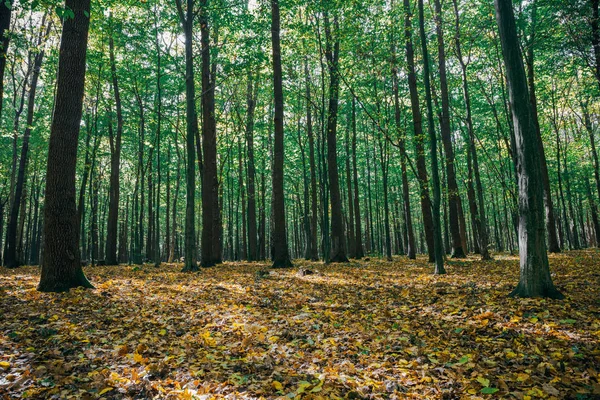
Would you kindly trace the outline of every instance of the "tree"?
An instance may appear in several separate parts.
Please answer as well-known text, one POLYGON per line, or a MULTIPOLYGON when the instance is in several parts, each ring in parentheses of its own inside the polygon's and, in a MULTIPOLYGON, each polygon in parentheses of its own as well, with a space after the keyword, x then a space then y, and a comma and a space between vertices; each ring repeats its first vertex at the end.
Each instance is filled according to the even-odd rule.
POLYGON ((422 215, 429 258, 429 262, 435 262, 434 224, 428 186, 428 182, 427 169, 425 161, 424 137, 422 125, 422 117, 420 106, 415 67, 414 52, 412 40, 412 14, 409 0, 404 0, 405 22, 405 36, 408 80, 413 124, 415 149, 416 149, 418 179, 421 193, 420 199, 422 215))
POLYGON ((198 268, 196 261, 197 254, 196 247, 195 220, 195 155, 194 142, 199 131, 195 101, 194 67, 193 62, 193 24, 194 12, 193 10, 194 0, 187 0, 187 7, 184 13, 182 4, 182 0, 176 0, 179 17, 185 36, 185 48, 186 70, 185 76, 186 82, 186 124, 187 128, 186 135, 186 201, 185 226, 185 261, 183 271, 196 271, 198 268))
MULTIPOLYGON (((327 124, 327 154, 329 185, 331 203, 331 230, 330 253, 329 262, 348 262, 346 251, 346 240, 344 230, 342 212, 342 203, 340 194, 339 177, 337 161, 337 120, 339 88, 339 73, 338 69, 339 63, 339 39, 336 38, 334 44, 327 10, 324 15, 324 20, 326 36, 326 48, 325 53, 328 65, 330 81, 329 88, 329 106, 327 124)), ((337 20, 334 20, 334 26, 337 26, 337 20)))
POLYGON ((38 290, 44 292, 63 292, 75 287, 93 288, 92 284, 87 280, 81 267, 79 244, 77 209, 75 202, 75 184, 77 147, 82 111, 86 66, 86 58, 89 26, 90 22, 90 0, 66 0, 65 6, 73 12, 73 16, 64 20, 59 55, 57 84, 53 117, 51 126, 47 165, 44 216, 44 236, 42 269, 38 290))
POLYGON ((214 111, 215 107, 213 76, 211 80, 210 42, 208 20, 207 0, 202 0, 200 17, 202 52, 202 108, 203 114, 202 137, 203 160, 202 203, 202 222, 201 263, 203 267, 211 267, 221 262, 221 223, 219 205, 219 184, 217 176, 217 159, 216 126, 214 111))
POLYGON ((119 215, 120 181, 120 170, 122 143, 123 123, 122 106, 116 67, 113 32, 109 38, 109 55, 111 72, 112 86, 114 94, 117 118, 117 126, 116 135, 113 134, 112 117, 109 120, 109 135, 111 154, 110 171, 109 205, 107 227, 105 258, 107 265, 113 265, 118 264, 117 251, 117 246, 119 215))
POLYGON ((286 225, 284 195, 284 107, 282 80, 281 51, 280 40, 280 19, 279 0, 271 0, 271 30, 273 66, 274 98, 274 137, 273 160, 272 184, 273 223, 272 252, 273 268, 280 268, 291 267, 292 263, 289 256, 286 232, 286 225))
POLYGON ((513 9, 511 0, 495 0, 496 19, 498 25, 507 80, 515 134, 515 147, 518 175, 519 201, 519 240, 520 262, 520 281, 510 296, 531 297, 547 297, 561 300, 564 296, 555 288, 550 275, 544 231, 544 217, 543 186, 538 143, 523 61, 518 39, 513 9))

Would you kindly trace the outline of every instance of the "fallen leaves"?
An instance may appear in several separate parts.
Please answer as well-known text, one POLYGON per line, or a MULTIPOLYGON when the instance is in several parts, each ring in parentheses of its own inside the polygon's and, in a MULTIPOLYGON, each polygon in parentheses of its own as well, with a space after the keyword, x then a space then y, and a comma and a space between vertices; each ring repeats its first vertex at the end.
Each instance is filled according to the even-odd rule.
POLYGON ((426 260, 358 261, 344 266, 301 262, 299 267, 319 273, 298 275, 297 269, 268 271, 263 264, 229 263, 194 274, 179 273, 179 266, 109 267, 87 268, 86 273, 96 285, 97 290, 76 290, 63 294, 37 293, 38 269, 28 268, 0 272, 0 397, 97 399, 156 398, 194 399, 231 396, 245 398, 455 398, 459 397, 535 399, 592 398, 599 396, 600 336, 597 251, 589 250, 550 257, 556 283, 567 297, 564 301, 507 298, 507 294, 517 281, 518 259, 504 256, 486 263, 472 259, 448 262, 448 276, 433 276, 426 260))

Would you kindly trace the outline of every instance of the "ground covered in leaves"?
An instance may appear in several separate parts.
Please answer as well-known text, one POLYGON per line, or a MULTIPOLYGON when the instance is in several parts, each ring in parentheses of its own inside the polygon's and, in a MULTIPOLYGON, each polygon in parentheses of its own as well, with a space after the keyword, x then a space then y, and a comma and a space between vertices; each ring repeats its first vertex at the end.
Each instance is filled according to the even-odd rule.
POLYGON ((360 261, 341 266, 300 262, 295 269, 267 270, 265 264, 228 264, 196 273, 181 273, 178 265, 167 265, 160 268, 124 266, 86 268, 87 277, 96 285, 96 290, 76 290, 63 294, 45 294, 35 291, 39 276, 37 267, 0 271, 0 398, 152 399, 267 398, 442 398, 589 399, 600 398, 600 269, 600 250, 591 250, 551 256, 554 281, 567 297, 564 301, 507 298, 518 279, 518 259, 499 255, 495 261, 483 263, 474 259, 449 262, 447 276, 433 276, 426 260, 360 261), (298 274, 299 265, 315 273, 298 274))

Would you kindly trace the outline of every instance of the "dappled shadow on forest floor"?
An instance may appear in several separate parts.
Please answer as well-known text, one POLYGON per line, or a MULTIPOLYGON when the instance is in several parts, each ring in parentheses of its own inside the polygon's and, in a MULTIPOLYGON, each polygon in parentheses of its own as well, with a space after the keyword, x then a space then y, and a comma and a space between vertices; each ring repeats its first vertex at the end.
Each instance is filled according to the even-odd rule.
POLYGON ((86 273, 97 289, 75 290, 65 294, 45 294, 35 291, 40 272, 34 267, 0 271, 0 397, 110 399, 133 398, 280 398, 450 398, 464 397, 590 399, 600 396, 599 374, 600 370, 600 250, 588 250, 550 256, 554 281, 567 298, 563 301, 507 298, 518 279, 518 258, 499 255, 494 262, 482 262, 474 258, 448 262, 448 276, 433 276, 426 260, 358 261, 343 265, 297 262, 297 266, 311 269, 315 274, 300 276, 296 268, 265 272, 267 264, 230 263, 186 275, 178 265, 164 265, 160 268, 123 266, 86 268, 86 273))

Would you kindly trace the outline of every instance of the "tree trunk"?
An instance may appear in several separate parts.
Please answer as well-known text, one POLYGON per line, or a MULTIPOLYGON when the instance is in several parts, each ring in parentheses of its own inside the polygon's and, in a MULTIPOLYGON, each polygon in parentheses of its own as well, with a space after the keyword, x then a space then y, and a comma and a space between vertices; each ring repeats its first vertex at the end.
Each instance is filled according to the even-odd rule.
MULTIPOLYGON (((434 0, 436 29, 438 45, 438 61, 440 82, 441 114, 440 128, 446 163, 447 194, 448 198, 449 218, 452 251, 451 258, 462 258, 466 257, 466 250, 463 245, 459 220, 465 218, 461 214, 462 208, 456 177, 455 160, 451 134, 449 107, 449 98, 446 71, 446 67, 444 41, 442 23, 442 10, 440 0, 434 0)), ((426 45, 424 31, 422 29, 421 34, 422 45, 424 49, 426 45)), ((428 65, 424 66, 428 69, 428 65)))
MULTIPOLYGON (((332 44, 331 29, 327 11, 324 18, 326 37, 326 49, 325 53, 328 65, 330 81, 329 90, 329 107, 327 123, 327 157, 331 214, 331 244, 329 262, 348 262, 346 251, 346 240, 345 236, 342 212, 342 204, 339 183, 339 176, 337 162, 337 125, 339 82, 338 62, 339 58, 339 41, 337 38, 332 44)), ((337 20, 334 20, 334 26, 337 26, 337 20)))
POLYGON ((50 134, 47 166, 44 217, 44 253, 40 280, 38 290, 44 292, 63 292, 75 287, 93 288, 83 273, 80 260, 77 210, 75 202, 76 194, 75 184, 77 149, 81 118, 85 79, 86 57, 89 26, 90 0, 66 0, 66 5, 74 14, 74 18, 64 19, 60 48, 56 95, 50 134))
POLYGON ((529 92, 519 44, 511 0, 495 0, 496 17, 499 29, 509 90, 510 102, 512 111, 516 145, 515 150, 517 163, 519 195, 519 209, 520 213, 519 224, 520 282, 510 296, 531 297, 547 297, 560 299, 565 297, 555 288, 550 275, 544 231, 543 177, 539 160, 541 156, 537 136, 532 107, 529 97, 529 92))
MULTIPOLYGON (((475 224, 474 236, 476 233, 476 241, 478 245, 482 260, 490 260, 491 258, 488 247, 489 243, 488 231, 483 194, 483 190, 481 182, 478 157, 475 142, 475 132, 472 119, 471 102, 467 76, 467 69, 468 65, 465 61, 462 54, 460 28, 460 18, 458 9, 457 0, 453 0, 456 22, 456 50, 462 74, 462 79, 463 95, 466 111, 466 123, 468 132, 469 144, 468 155, 469 153, 473 172, 476 196, 476 200, 471 207, 471 213, 474 214, 475 224)), ((474 183, 470 179, 471 185, 474 183)))
POLYGON ((271 0, 272 20, 271 28, 272 40, 273 68, 274 96, 274 105, 275 109, 274 120, 274 138, 272 179, 273 229, 272 248, 273 268, 278 268, 291 267, 292 265, 289 254, 286 233, 286 226, 284 192, 284 107, 282 81, 281 50, 280 45, 280 21, 279 0, 271 0))
POLYGON ((546 231, 548 238, 548 251, 552 253, 559 253, 561 250, 558 242, 554 208, 552 198, 546 157, 541 134, 538 117, 537 100, 535 86, 534 53, 537 6, 534 1, 532 9, 532 30, 526 53, 527 81, 529 89, 529 99, 531 103, 533 123, 536 131, 538 150, 540 156, 541 170, 543 182, 545 213, 546 231))
POLYGON ((247 146, 247 172, 248 194, 247 219, 248 235, 248 261, 256 261, 259 259, 258 255, 259 251, 258 246, 257 220, 256 205, 256 172, 254 152, 254 117, 256 105, 256 99, 258 88, 258 79, 256 79, 256 84, 253 90, 253 80, 252 71, 250 68, 248 72, 247 95, 247 104, 246 125, 245 130, 247 146))
POLYGON ((415 69, 414 53, 412 41, 412 31, 410 3, 409 0, 404 0, 405 20, 405 33, 406 47, 407 67, 414 133, 414 140, 417 156, 417 171, 420 190, 420 199, 425 233, 425 237, 429 258, 429 262, 435 262, 434 227, 431 205, 429 194, 427 170, 425 162, 425 152, 422 125, 422 117, 420 106, 415 69))
POLYGON ((109 203, 105 258, 107 265, 113 265, 118 264, 117 253, 118 226, 119 210, 120 184, 120 164, 122 141, 123 123, 122 108, 116 68, 113 35, 109 39, 109 53, 112 83, 114 93, 117 115, 117 128, 116 137, 113 138, 111 117, 109 119, 109 134, 111 153, 111 159, 110 163, 111 169, 110 176, 109 203))
MULTIPOLYGON (((26 127, 23 138, 18 170, 14 193, 14 199, 9 216, 7 235, 7 244, 4 259, 6 268, 17 268, 24 260, 19 260, 17 256, 17 227, 19 214, 25 181, 25 171, 28 159, 29 143, 33 124, 35 100, 38 80, 45 51, 42 48, 35 56, 28 98, 27 114, 26 119, 26 127)), ((41 46, 41 37, 44 31, 41 31, 38 46, 41 46)), ((2 8, 6 7, 3 3, 2 8)), ((45 22, 45 15, 43 20, 45 22)))
MULTIPOLYGON (((419 24, 422 50, 424 82, 428 114, 428 129, 430 145, 433 196, 432 211, 433 239, 435 266, 434 274, 445 274, 444 263, 444 252, 441 228, 441 186, 439 176, 437 146, 437 137, 434 129, 433 114, 433 108, 431 100, 431 93, 429 77, 429 62, 426 38, 424 24, 424 19, 423 0, 418 0, 419 16, 419 24)), ((453 164, 448 161, 450 157, 453 161, 453 155, 451 145, 446 151, 446 166, 448 186, 448 192, 453 194, 448 197, 451 231, 453 223, 452 218, 454 208, 455 222, 458 229, 458 213, 459 201, 455 201, 458 194, 455 179, 453 187, 452 182, 454 175, 450 179, 450 173, 454 174, 454 169, 453 164)), ((465 257, 461 244, 460 232, 457 236, 453 234, 453 257, 465 257)), ((440 70, 445 70, 445 64, 443 52, 443 42, 439 42, 440 48, 440 70)), ((449 117, 447 113, 442 112, 442 126, 446 125, 445 120, 448 121, 446 129, 449 131, 449 117)), ((445 83, 445 76, 440 72, 443 87, 445 83)))
POLYGON ((193 11, 194 0, 187 0, 187 8, 184 15, 182 4, 182 0, 176 0, 179 15, 183 28, 185 36, 186 72, 186 123, 187 127, 186 136, 186 206, 185 223, 184 244, 185 260, 183 271, 195 271, 198 269, 196 261, 197 252, 196 247, 195 218, 195 189, 196 191, 194 142, 199 130, 196 111, 193 57, 193 23, 194 9, 193 11))
POLYGON ((356 100, 353 96, 352 105, 352 155, 354 190, 354 215, 355 221, 354 225, 356 230, 354 235, 355 241, 355 258, 360 259, 364 257, 364 253, 362 239, 362 233, 360 209, 360 205, 358 183, 357 151, 357 140, 356 117, 356 100))
POLYGON ((207 10, 207 0, 201 0, 201 19, 202 65, 202 105, 203 119, 202 132, 203 164, 202 203, 202 228, 201 251, 201 262, 203 267, 210 267, 221 263, 221 234, 219 200, 219 186, 217 172, 216 125, 214 111, 215 107, 214 100, 214 87, 211 80, 210 45, 207 10))
POLYGON ((356 258, 356 245, 354 225, 354 206, 351 173, 352 170, 350 160, 351 156, 350 151, 350 141, 349 128, 348 128, 345 135, 346 177, 347 194, 348 214, 347 232, 348 238, 348 256, 351 258, 356 258))

